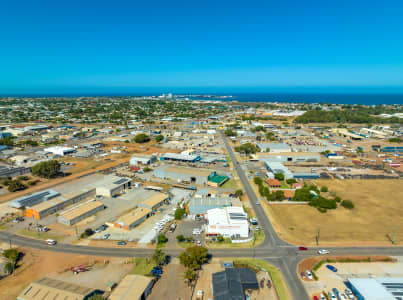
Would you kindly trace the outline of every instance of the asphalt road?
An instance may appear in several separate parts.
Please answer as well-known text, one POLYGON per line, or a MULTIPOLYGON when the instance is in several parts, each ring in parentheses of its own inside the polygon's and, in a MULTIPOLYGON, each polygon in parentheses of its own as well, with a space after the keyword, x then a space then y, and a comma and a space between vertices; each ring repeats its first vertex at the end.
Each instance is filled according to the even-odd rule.
MULTIPOLYGON (((306 258, 317 255, 318 248, 313 247, 306 251, 299 251, 297 246, 289 244, 280 239, 273 228, 271 223, 261 206, 256 204, 258 199, 237 160, 226 138, 222 136, 228 152, 240 179, 253 207, 261 227, 265 234, 265 238, 264 242, 255 248, 209 249, 209 253, 215 257, 251 257, 264 260, 278 267, 282 273, 291 292, 294 300, 303 300, 310 299, 297 273, 297 266, 300 261, 306 258)), ((149 256, 153 253, 154 249, 145 249, 121 247, 108 248, 102 247, 81 246, 68 244, 58 244, 54 246, 49 246, 43 241, 33 239, 12 234, 4 231, 0 231, 0 241, 6 242, 14 245, 58 252, 109 257, 113 256, 118 257, 145 257, 149 256)), ((403 247, 325 247, 330 251, 331 255, 359 255, 363 256, 376 255, 403 256, 403 247)), ((180 249, 167 249, 163 251, 172 256, 177 256, 184 250, 180 249)))

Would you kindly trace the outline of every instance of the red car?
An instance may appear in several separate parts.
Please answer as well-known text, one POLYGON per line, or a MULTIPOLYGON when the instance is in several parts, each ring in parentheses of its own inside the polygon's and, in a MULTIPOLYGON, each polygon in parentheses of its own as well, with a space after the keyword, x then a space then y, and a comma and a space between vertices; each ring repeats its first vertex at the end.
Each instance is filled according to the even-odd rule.
POLYGON ((300 246, 299 249, 301 251, 305 251, 309 249, 306 247, 300 246))
POLYGON ((314 296, 313 299, 315 300, 319 300, 318 296, 314 296))

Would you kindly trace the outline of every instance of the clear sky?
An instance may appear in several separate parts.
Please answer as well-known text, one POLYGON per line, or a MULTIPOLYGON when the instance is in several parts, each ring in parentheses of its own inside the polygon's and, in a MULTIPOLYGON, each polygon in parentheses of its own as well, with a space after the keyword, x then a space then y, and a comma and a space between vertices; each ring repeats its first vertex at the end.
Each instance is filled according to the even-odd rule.
POLYGON ((246 91, 256 89, 263 91, 275 88, 298 87, 318 87, 322 89, 340 87, 359 87, 363 90, 396 91, 403 92, 403 0, 371 0, 306 1, 298 0, 273 1, 199 0, 178 1, 174 0, 122 1, 85 0, 51 1, 34 0, 7 1, 0 1, 0 93, 23 93, 104 90, 123 90, 133 88, 153 90, 157 87, 207 87, 221 89, 228 87, 246 91))

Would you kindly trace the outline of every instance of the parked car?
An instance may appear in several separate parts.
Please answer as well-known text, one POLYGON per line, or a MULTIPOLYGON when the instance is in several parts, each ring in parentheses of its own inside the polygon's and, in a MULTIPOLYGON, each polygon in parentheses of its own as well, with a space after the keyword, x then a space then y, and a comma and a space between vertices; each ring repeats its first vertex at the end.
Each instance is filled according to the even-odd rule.
POLYGON ((301 251, 305 251, 309 249, 306 247, 300 246, 299 249, 301 251))
POLYGON ((345 289, 345 291, 344 291, 348 298, 350 299, 354 299, 354 295, 350 289, 345 289))
POLYGON ((322 294, 319 295, 320 300, 326 300, 325 296, 322 294))
POLYGON ((56 241, 51 239, 47 239, 46 242, 48 245, 56 245, 57 242, 56 241))
POLYGON ((330 291, 329 291, 328 295, 330 300, 337 300, 336 296, 330 291))
POLYGON ((339 296, 339 290, 338 292, 337 288, 333 288, 332 290, 335 295, 338 296, 339 296))
POLYGON ((308 279, 312 280, 313 278, 312 273, 308 270, 306 270, 305 273, 308 278, 308 279))
POLYGON ((347 296, 343 293, 341 294, 340 295, 340 300, 348 300, 347 296))
POLYGON ((103 239, 108 239, 110 236, 109 232, 108 234, 107 232, 105 235, 104 233, 103 239))
POLYGON ((44 232, 48 232, 50 229, 48 227, 44 226, 43 228, 42 226, 42 231, 44 232))
POLYGON ((306 277, 304 272, 301 272, 301 275, 302 279, 305 279, 306 277))
POLYGON ((319 300, 318 296, 315 295, 313 298, 313 300, 319 300))
POLYGON ((319 251, 318 249, 318 254, 323 255, 331 253, 327 250, 325 249, 324 249, 320 249, 319 251))
POLYGON ((126 245, 126 242, 122 241, 118 241, 120 242, 117 242, 117 245, 123 246, 126 245))
POLYGON ((326 267, 333 272, 337 272, 337 268, 329 264, 327 264, 326 267))

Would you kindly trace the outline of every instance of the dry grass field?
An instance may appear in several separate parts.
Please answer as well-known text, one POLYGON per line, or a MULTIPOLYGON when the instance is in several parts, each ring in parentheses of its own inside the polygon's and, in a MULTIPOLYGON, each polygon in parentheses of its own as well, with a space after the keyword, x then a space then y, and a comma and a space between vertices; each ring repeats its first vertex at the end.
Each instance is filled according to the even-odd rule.
POLYGON ((320 245, 391 245, 391 239, 396 228, 396 243, 403 246, 403 180, 316 180, 317 185, 325 185, 333 192, 343 199, 348 199, 354 201, 355 207, 352 211, 339 207, 334 210, 329 210, 325 213, 321 213, 314 208, 304 205, 288 205, 276 204, 272 205, 264 204, 265 209, 274 224, 275 228, 282 238, 296 244, 315 245, 315 236, 320 229, 320 245))

